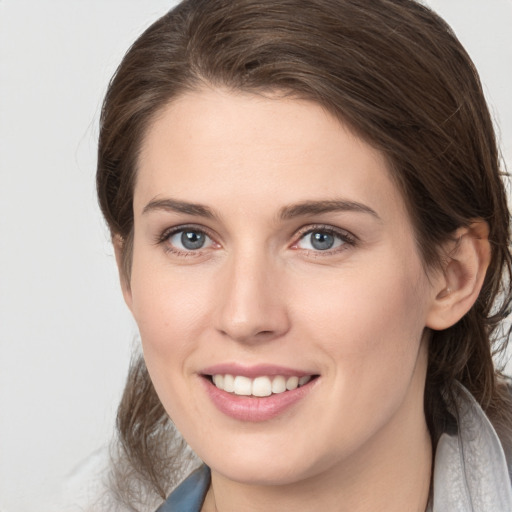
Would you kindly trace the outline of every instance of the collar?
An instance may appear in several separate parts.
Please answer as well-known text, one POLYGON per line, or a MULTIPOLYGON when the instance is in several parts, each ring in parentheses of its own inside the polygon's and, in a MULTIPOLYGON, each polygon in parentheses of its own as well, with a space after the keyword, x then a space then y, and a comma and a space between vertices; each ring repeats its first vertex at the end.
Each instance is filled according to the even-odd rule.
POLYGON ((210 484, 211 477, 209 468, 204 463, 195 470, 173 491, 165 502, 158 508, 156 512, 200 512, 203 503, 210 484))
POLYGON ((509 472, 502 445, 492 425, 480 406, 471 394, 460 383, 453 387, 453 394, 447 401, 449 412, 456 418, 458 427, 454 433, 442 433, 436 451, 433 481, 433 499, 427 512, 512 512, 512 493, 509 472))

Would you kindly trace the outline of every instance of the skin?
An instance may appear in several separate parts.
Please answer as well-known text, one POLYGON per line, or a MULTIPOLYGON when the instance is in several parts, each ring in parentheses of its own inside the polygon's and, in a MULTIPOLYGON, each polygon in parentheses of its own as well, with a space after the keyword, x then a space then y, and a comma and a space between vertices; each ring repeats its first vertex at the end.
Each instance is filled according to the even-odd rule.
MULTIPOLYGON (((461 270, 463 258, 453 257, 444 272, 426 272, 415 243, 412 227, 402 199, 389 174, 386 158, 314 103, 300 100, 205 89, 185 94, 163 109, 150 127, 142 147, 134 196, 134 247, 130 282, 123 280, 125 299, 139 327, 146 363, 157 392, 167 412, 192 448, 212 469, 212 484, 202 510, 233 510, 424 511, 427 503, 431 470, 432 449, 423 410, 428 338, 426 327, 444 328, 458 319, 475 300, 483 276, 461 270), (201 369, 221 363, 280 365, 319 375, 307 396, 272 420, 257 422, 238 421, 218 411, 205 392, 201 369), (351 208, 319 212, 290 210, 290 206, 313 201, 346 201, 351 208), (206 244, 198 250, 187 250, 170 228, 207 233, 206 244), (334 230, 335 249, 325 251, 314 249, 308 232, 334 230), (170 200, 202 205, 211 215, 197 208, 181 212, 161 201, 170 200)), ((486 253, 467 229, 458 234, 479 269, 486 253)), ((117 242, 118 260, 123 247, 117 242)))

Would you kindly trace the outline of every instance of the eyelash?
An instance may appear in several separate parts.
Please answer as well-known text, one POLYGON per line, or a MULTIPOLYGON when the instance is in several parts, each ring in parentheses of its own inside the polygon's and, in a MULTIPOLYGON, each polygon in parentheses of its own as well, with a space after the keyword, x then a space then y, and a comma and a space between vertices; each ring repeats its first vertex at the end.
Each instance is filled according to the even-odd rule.
MULTIPOLYGON (((356 246, 358 241, 354 235, 347 231, 327 225, 310 225, 300 229, 294 237, 295 241, 290 248, 296 250, 303 250, 309 255, 313 255, 316 257, 328 256, 339 253, 350 247, 356 246), (342 244, 334 249, 319 250, 303 249, 296 246, 307 236, 315 232, 329 235, 341 240, 342 244)), ((169 243, 169 239, 174 235, 185 232, 192 232, 207 237, 215 244, 214 238, 210 235, 208 231, 201 227, 192 225, 183 225, 164 230, 157 238, 156 244, 164 246, 165 251, 183 257, 200 256, 204 252, 200 249, 194 250, 182 250, 175 247, 169 243)))
POLYGON ((169 243, 169 239, 173 236, 180 233, 189 232, 195 233, 201 235, 203 235, 211 240, 215 244, 213 237, 202 227, 191 225, 181 225, 165 230, 162 234, 157 237, 156 243, 159 245, 163 245, 166 252, 174 254, 178 256, 189 257, 200 256, 202 253, 201 249, 195 250, 182 250, 173 246, 169 243))
POLYGON ((308 253, 308 255, 314 255, 315 257, 330 256, 342 252, 350 247, 353 247, 357 245, 358 239, 354 235, 347 231, 328 225, 310 225, 298 231, 296 239, 297 241, 292 244, 291 248, 297 250, 301 250, 298 245, 305 237, 314 233, 320 233, 329 235, 341 240, 342 244, 339 246, 332 249, 322 250, 315 250, 301 249, 308 253))

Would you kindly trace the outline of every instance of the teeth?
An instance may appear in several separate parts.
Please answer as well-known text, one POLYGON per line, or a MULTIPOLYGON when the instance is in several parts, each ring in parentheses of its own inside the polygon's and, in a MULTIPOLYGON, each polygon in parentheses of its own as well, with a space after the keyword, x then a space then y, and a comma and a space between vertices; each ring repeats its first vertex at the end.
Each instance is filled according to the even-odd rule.
POLYGON ((224 387, 224 376, 219 374, 213 376, 213 381, 216 387, 223 389, 224 387))
POLYGON ((260 397, 270 396, 272 393, 272 383, 268 377, 257 377, 252 383, 252 395, 260 397))
POLYGON ((213 383, 218 388, 231 393, 242 396, 249 396, 264 397, 293 390, 308 383, 313 378, 309 375, 300 377, 296 376, 287 377, 281 376, 270 377, 266 376, 261 376, 253 379, 243 376, 235 376, 228 374, 217 374, 212 376, 213 383))
POLYGON ((298 386, 299 378, 294 376, 290 377, 289 377, 286 382, 286 386, 287 390, 292 390, 297 388, 298 386))
POLYGON ((285 391, 286 391, 286 381, 285 377, 281 376, 275 376, 272 382, 272 392, 275 393, 281 393, 285 391))
POLYGON ((304 377, 300 377, 298 383, 299 387, 302 386, 311 380, 311 376, 302 376, 304 377))
POLYGON ((225 375, 223 379, 223 388, 220 388, 228 392, 234 392, 234 377, 231 375, 225 375))
POLYGON ((248 396, 252 394, 252 384, 251 379, 243 376, 236 376, 234 379, 234 394, 248 396))

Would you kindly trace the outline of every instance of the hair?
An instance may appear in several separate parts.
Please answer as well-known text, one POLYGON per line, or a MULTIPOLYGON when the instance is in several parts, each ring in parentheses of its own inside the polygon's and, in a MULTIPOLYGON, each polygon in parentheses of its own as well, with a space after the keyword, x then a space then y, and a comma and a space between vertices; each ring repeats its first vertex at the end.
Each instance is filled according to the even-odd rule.
MULTIPOLYGON (((508 337, 500 333, 512 296, 510 280, 509 217, 501 162, 492 122, 475 66, 449 26, 427 7, 410 0, 185 0, 149 27, 128 51, 109 85, 102 109, 98 156, 97 187, 100 205, 113 237, 122 240, 122 273, 129 287, 133 233, 133 197, 139 153, 147 131, 158 113, 178 96, 205 86, 257 93, 272 92, 316 102, 386 156, 394 180, 401 191, 414 228, 417 244, 426 268, 438 267, 442 258, 440 247, 458 229, 480 219, 488 223, 492 254, 481 292, 471 310, 456 324, 445 330, 431 332, 425 395, 425 414, 434 444, 444 426, 446 394, 458 380, 473 394, 503 438, 511 438, 512 408, 501 370, 494 365, 492 357, 504 351, 508 337)), ((117 416, 121 452, 139 477, 163 499, 173 484, 172 467, 179 467, 174 449, 178 435, 159 401, 141 357, 134 358, 117 416)))

